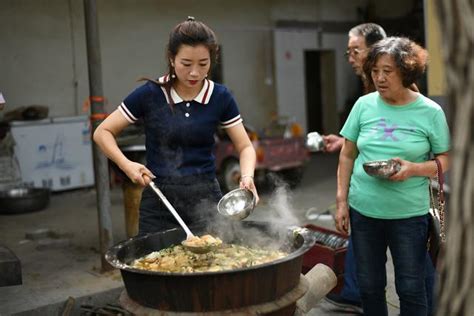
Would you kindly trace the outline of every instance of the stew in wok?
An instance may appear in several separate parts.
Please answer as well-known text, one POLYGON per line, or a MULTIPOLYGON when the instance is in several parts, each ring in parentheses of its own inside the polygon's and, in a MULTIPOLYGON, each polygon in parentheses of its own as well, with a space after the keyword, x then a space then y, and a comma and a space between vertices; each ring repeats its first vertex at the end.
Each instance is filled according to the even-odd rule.
POLYGON ((152 271, 189 273, 198 272, 211 272, 229 270, 248 267, 273 261, 289 255, 281 250, 269 250, 241 245, 233 244, 222 244, 220 247, 208 253, 202 254, 197 254, 190 251, 181 245, 176 245, 157 251, 148 254, 141 258, 135 260, 130 264, 134 268, 152 271))

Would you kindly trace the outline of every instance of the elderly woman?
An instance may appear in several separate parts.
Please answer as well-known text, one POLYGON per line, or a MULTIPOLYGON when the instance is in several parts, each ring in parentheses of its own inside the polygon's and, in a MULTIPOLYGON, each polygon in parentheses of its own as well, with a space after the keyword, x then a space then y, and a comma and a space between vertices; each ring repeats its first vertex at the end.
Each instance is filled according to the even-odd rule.
POLYGON ((433 153, 445 172, 448 167, 449 131, 445 116, 440 106, 433 101, 409 88, 423 73, 426 67, 427 51, 407 38, 390 37, 373 44, 363 68, 368 78, 377 90, 358 99, 341 131, 345 139, 339 160, 338 174, 336 226, 340 232, 347 232, 350 222, 363 308, 365 315, 387 315, 387 308, 385 299, 387 246, 391 252, 395 269, 395 283, 400 302, 401 315, 427 315, 427 307, 425 287, 425 269, 429 203, 429 177, 436 175, 437 163, 429 158, 433 153), (371 177, 363 169, 364 162, 391 158, 399 162, 401 166, 399 171, 387 179, 371 177))

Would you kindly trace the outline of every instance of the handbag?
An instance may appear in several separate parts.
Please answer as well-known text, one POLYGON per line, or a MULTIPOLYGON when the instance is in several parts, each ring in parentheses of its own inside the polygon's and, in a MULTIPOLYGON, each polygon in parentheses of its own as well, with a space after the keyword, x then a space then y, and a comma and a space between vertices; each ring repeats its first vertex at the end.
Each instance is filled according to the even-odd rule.
POLYGON ((445 198, 443 185, 444 183, 444 178, 441 165, 438 159, 435 158, 437 169, 434 179, 430 179, 430 202, 431 206, 429 212, 429 218, 428 239, 427 248, 433 264, 436 268, 440 251, 446 241, 445 224, 445 198), (437 198, 435 199, 433 191, 433 180, 437 180, 438 185, 437 192, 437 198))

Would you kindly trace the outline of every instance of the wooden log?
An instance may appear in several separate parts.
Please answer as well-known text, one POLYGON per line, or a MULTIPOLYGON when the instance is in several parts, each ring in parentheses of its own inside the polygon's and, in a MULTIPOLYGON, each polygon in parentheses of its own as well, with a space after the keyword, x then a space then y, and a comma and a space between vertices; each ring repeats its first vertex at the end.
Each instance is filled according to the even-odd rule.
POLYGON ((122 185, 123 193, 124 204, 125 214, 125 221, 127 237, 132 237, 137 235, 138 233, 139 213, 139 209, 143 188, 139 185, 132 183, 131 181, 125 180, 122 185))
POLYGON ((323 264, 319 263, 310 270, 305 276, 309 283, 309 289, 306 293, 297 303, 298 309, 304 313, 308 313, 311 309, 315 307, 318 302, 323 298, 336 286, 337 282, 337 278, 335 274, 331 268, 323 264))

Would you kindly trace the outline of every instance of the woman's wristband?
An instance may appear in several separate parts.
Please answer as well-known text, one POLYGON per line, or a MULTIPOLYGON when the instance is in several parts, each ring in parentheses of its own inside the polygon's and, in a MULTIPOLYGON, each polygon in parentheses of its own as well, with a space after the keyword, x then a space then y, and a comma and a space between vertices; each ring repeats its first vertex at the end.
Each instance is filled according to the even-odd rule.
POLYGON ((242 179, 246 177, 252 178, 253 181, 254 177, 255 176, 251 175, 243 174, 243 176, 242 174, 240 178, 242 179))

